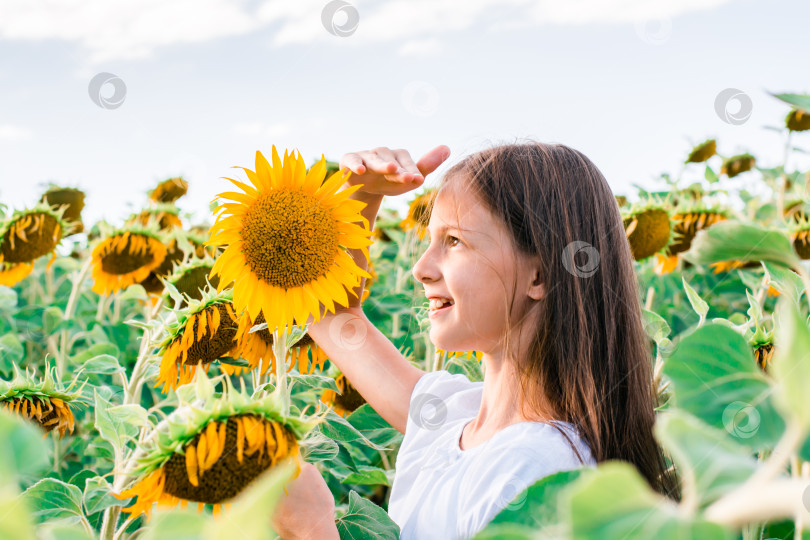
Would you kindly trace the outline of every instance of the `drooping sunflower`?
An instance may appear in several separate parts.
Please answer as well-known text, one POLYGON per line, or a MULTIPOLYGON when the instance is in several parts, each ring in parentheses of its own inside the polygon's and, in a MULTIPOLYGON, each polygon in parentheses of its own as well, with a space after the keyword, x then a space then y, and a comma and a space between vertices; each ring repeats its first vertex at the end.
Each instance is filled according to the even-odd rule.
POLYGON ((66 205, 63 216, 64 221, 71 225, 70 230, 64 234, 67 236, 83 232, 83 223, 81 219, 81 213, 85 205, 85 193, 79 189, 63 187, 52 185, 48 189, 41 197, 41 202, 59 208, 66 205))
POLYGON ((634 204, 628 209, 623 212, 623 223, 634 259, 639 261, 647 258, 667 247, 671 236, 671 220, 669 211, 665 205, 659 201, 648 200, 634 204))
POLYGON ((732 178, 744 172, 749 171, 755 166, 756 162, 754 156, 748 153, 743 153, 725 159, 721 167, 721 174, 726 174, 728 178, 732 178))
POLYGON ((615 199, 617 203, 617 204, 620 208, 626 205, 628 201, 627 200, 626 196, 620 195, 615 195, 615 199))
POLYGON ((243 391, 236 390, 226 378, 228 387, 222 395, 211 395, 200 405, 183 404, 155 428, 139 451, 131 474, 136 478, 133 485, 115 496, 120 500, 136 497, 132 505, 122 510, 134 517, 143 513, 150 515, 153 505, 166 506, 186 505, 196 501, 201 512, 206 505, 212 505, 214 515, 261 474, 284 460, 291 459, 296 465, 296 477, 300 471, 300 453, 299 442, 323 417, 302 418, 286 417, 281 414, 280 396, 274 392, 260 400, 253 399, 243 391))
POLYGON ((173 177, 161 182, 152 190, 148 194, 149 198, 154 201, 160 203, 173 203, 187 193, 188 183, 181 177, 173 177))
POLYGON ((727 220, 728 212, 717 207, 706 207, 699 204, 681 210, 672 216, 674 223, 672 234, 672 240, 663 253, 656 253, 655 271, 660 275, 670 273, 676 268, 679 259, 678 254, 688 251, 698 231, 705 229, 720 221, 727 220))
POLYGON ((0 262, 0 285, 12 287, 29 275, 34 270, 34 263, 10 263, 0 262))
POLYGON ((272 329, 305 324, 310 314, 319 321, 321 303, 334 313, 334 302, 348 307, 348 296, 368 273, 360 268, 344 249, 360 249, 368 261, 371 234, 368 221, 359 213, 366 204, 349 198, 362 184, 338 191, 348 177, 339 171, 324 181, 326 166, 324 157, 307 172, 303 158, 285 151, 283 164, 273 145, 271 166, 259 151, 256 155, 256 172, 243 168, 252 186, 230 179, 242 192, 223 192, 219 197, 233 201, 217 206, 217 217, 206 245, 227 245, 211 272, 220 276, 219 290, 234 282, 234 304, 239 312, 246 309, 255 321, 261 311, 272 329))
POLYGON ((754 261, 748 261, 730 260, 728 261, 722 261, 710 264, 709 266, 715 274, 726 272, 739 269, 761 267, 760 262, 754 261))
POLYGON ((810 215, 810 202, 803 197, 799 198, 793 199, 786 202, 784 206, 784 216, 790 220, 796 221, 800 221, 810 215))
POLYGON ((81 388, 75 391, 71 391, 77 379, 67 388, 63 388, 55 382, 54 369, 50 367, 46 368, 44 377, 40 379, 35 378, 33 373, 21 373, 14 364, 15 377, 10 381, 0 380, 0 407, 5 407, 7 410, 39 425, 45 430, 45 436, 55 430, 62 439, 67 432, 73 433, 75 422, 73 411, 70 407, 86 405, 86 399, 82 395, 81 388))
POLYGON ((687 158, 686 163, 697 163, 704 162, 716 154, 716 139, 710 139, 694 147, 687 158))
POLYGON ((348 380, 343 373, 339 372, 334 378, 337 387, 339 391, 338 393, 330 389, 325 389, 321 396, 320 401, 333 408, 336 414, 344 417, 357 409, 367 402, 364 398, 348 380))
POLYGON ((164 237, 164 242, 167 247, 167 253, 162 263, 156 268, 140 283, 148 293, 156 294, 157 295, 163 292, 164 286, 160 278, 164 278, 170 275, 173 271, 175 266, 183 262, 187 255, 182 248, 180 235, 175 231, 167 237, 164 237))
POLYGON ((794 249, 801 259, 805 260, 810 259, 810 218, 806 217, 802 217, 793 223, 789 225, 790 236, 794 249))
POLYGON ((137 225, 130 225, 114 231, 97 243, 92 252, 93 267, 92 272, 94 283, 92 290, 101 295, 107 295, 117 290, 123 289, 135 283, 141 282, 148 277, 149 273, 160 267, 167 255, 167 248, 157 230, 137 225))
POLYGON ((763 371, 767 371, 771 363, 774 353, 774 346, 772 338, 764 342, 753 344, 753 350, 756 361, 758 365, 763 371))
MULTIPOLYGON (((274 339, 271 331, 267 328, 252 332, 250 331, 254 326, 261 325, 266 322, 261 311, 254 321, 246 310, 241 314, 238 324, 237 336, 239 353, 250 365, 250 369, 259 368, 262 375, 268 372, 275 373, 276 356, 273 350, 274 339)), ((296 366, 299 372, 309 374, 314 372, 316 367, 321 371, 327 358, 325 353, 307 333, 289 349, 288 354, 292 361, 288 360, 287 372, 291 371, 296 366), (310 352, 312 357, 310 362, 310 352)))
POLYGON ((181 308, 188 305, 186 298, 193 300, 202 300, 204 294, 209 288, 209 282, 211 288, 216 289, 219 283, 219 277, 208 278, 214 264, 214 260, 209 258, 203 259, 192 259, 176 267, 172 273, 167 277, 167 281, 184 297, 179 306, 181 308))
POLYGON ((61 218, 65 208, 55 210, 42 202, 29 209, 15 211, 0 224, 0 263, 32 263, 38 258, 52 252, 52 261, 55 256, 55 249, 61 240, 64 232, 70 226, 61 218))
POLYGON ((149 226, 153 221, 156 222, 161 230, 170 230, 176 227, 182 227, 182 222, 179 216, 179 210, 173 203, 158 203, 153 206, 144 209, 136 215, 131 216, 129 223, 138 223, 149 226))
MULTIPOLYGON (((160 372, 155 387, 163 385, 162 393, 168 393, 169 389, 175 390, 178 386, 192 381, 199 363, 207 371, 211 363, 226 355, 236 353, 238 318, 233 307, 231 289, 218 293, 211 291, 204 295, 201 301, 191 300, 188 307, 176 310, 176 319, 164 327, 166 335, 159 345, 158 353, 161 357, 160 372)), ((242 369, 221 362, 220 368, 230 374, 241 373, 242 369)))
POLYGON ((435 188, 428 188, 410 202, 407 217, 400 222, 400 227, 405 231, 415 230, 419 240, 423 240, 426 234, 431 212, 438 190, 435 188))
POLYGON ((810 112, 800 109, 792 109, 786 117, 785 122, 787 128, 792 131, 805 131, 810 130, 810 112))
POLYGON ((205 243, 208 238, 208 232, 209 228, 207 227, 201 232, 197 227, 193 227, 188 231, 187 238, 194 248, 194 256, 201 259, 208 256, 211 257, 215 257, 217 251, 214 247, 205 245, 205 243))

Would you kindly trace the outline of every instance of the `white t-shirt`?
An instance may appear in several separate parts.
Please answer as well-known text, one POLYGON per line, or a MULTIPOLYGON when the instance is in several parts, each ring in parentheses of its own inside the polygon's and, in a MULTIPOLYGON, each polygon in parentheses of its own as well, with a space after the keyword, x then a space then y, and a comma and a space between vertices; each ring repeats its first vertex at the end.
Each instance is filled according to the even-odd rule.
MULTIPOLYGON (((482 401, 483 382, 472 382, 462 374, 452 374, 446 371, 428 372, 417 381, 410 399, 406 431, 396 461, 396 471, 389 502, 389 515, 399 526, 402 540, 448 540, 472 537, 483 528, 502 510, 508 506, 517 510, 520 500, 512 500, 525 489, 547 475, 583 466, 566 439, 555 427, 543 422, 521 422, 507 426, 483 443, 467 450, 460 450, 459 442, 463 429, 478 413, 482 401)), ((571 424, 558 422, 577 446, 587 466, 595 465, 587 445, 577 434, 571 424)))

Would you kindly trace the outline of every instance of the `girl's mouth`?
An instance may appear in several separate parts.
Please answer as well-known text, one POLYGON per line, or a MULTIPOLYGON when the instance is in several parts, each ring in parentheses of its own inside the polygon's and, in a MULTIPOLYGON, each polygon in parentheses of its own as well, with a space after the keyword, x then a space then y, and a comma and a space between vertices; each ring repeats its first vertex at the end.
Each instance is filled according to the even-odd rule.
POLYGON ((454 305, 454 303, 445 303, 438 307, 436 307, 431 301, 431 306, 429 312, 429 317, 432 318, 442 313, 449 311, 454 305))

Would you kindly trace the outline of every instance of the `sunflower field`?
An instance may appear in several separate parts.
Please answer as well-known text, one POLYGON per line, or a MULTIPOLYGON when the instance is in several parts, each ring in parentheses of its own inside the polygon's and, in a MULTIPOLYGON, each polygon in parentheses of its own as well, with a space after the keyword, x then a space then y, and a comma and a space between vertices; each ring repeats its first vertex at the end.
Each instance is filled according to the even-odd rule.
MULTIPOLYGON (((166 179, 146 195, 143 208, 119 223, 83 224, 84 192, 55 184, 26 208, 0 207, 0 410, 0 534, 0 539, 78 539, 277 538, 270 526, 271 511, 303 460, 316 465, 336 499, 336 525, 342 538, 398 538, 399 529, 386 512, 401 435, 370 407, 307 333, 307 320, 348 301, 347 292, 365 283, 359 302, 367 316, 413 364, 427 371, 447 370, 480 382, 484 374, 479 351, 437 351, 428 338, 427 302, 410 269, 426 246, 425 231, 433 189, 416 194, 405 217, 385 207, 370 225, 338 165, 323 158, 307 166, 300 154, 273 149, 268 158, 257 151, 254 170, 244 168, 211 202, 206 223, 194 223, 175 204, 190 188, 182 177, 166 179), (368 266, 359 267, 348 251, 363 254, 368 266)), ((661 399, 655 433, 678 477, 682 495, 678 502, 654 493, 635 469, 621 461, 552 475, 517 494, 476 538, 800 539, 810 528, 810 390, 810 172, 788 167, 810 130, 810 95, 779 94, 787 114, 780 132, 786 145, 782 163, 760 163, 752 152, 724 156, 722 149, 739 143, 709 139, 690 150, 677 174, 660 176, 660 191, 643 190, 616 198, 634 259, 654 370, 653 389, 661 399)))

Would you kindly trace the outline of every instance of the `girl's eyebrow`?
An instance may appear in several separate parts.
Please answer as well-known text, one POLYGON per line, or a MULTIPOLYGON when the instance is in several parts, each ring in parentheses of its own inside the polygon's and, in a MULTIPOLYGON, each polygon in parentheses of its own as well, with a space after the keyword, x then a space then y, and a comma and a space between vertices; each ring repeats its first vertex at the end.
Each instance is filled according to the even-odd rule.
MULTIPOLYGON (((477 231, 472 230, 463 228, 459 226, 449 225, 450 226, 444 225, 446 226, 440 226, 436 232, 440 233, 444 232, 448 230, 456 230, 461 232, 470 233, 476 233, 477 231)), ((429 238, 430 236, 430 229, 427 227, 425 229, 428 233, 429 238)))

